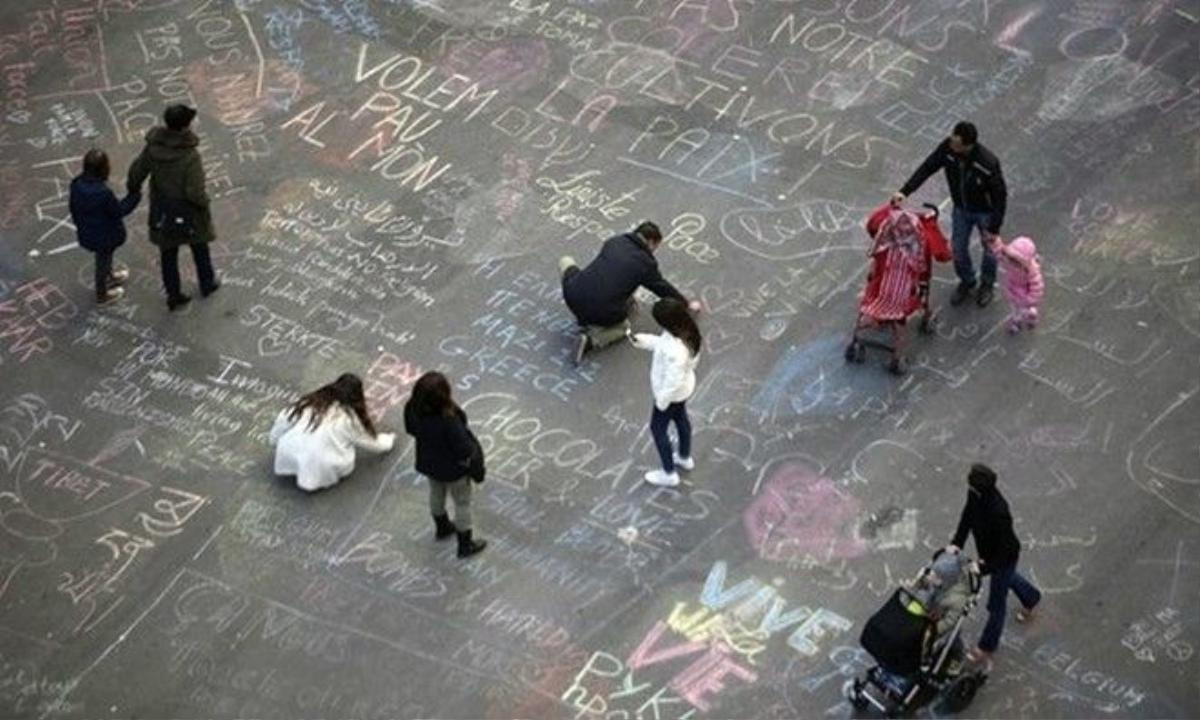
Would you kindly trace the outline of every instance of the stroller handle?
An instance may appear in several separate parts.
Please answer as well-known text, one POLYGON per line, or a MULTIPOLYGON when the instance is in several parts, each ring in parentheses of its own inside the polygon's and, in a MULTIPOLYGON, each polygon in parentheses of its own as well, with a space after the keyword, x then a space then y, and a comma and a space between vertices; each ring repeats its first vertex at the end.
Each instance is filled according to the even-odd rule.
POLYGON ((968 567, 968 577, 971 595, 977 595, 980 591, 982 587, 982 576, 976 563, 972 561, 968 567))
POLYGON ((927 203, 922 203, 922 207, 926 208, 932 212, 932 216, 935 220, 940 217, 940 211, 937 205, 931 203, 925 202, 927 203))

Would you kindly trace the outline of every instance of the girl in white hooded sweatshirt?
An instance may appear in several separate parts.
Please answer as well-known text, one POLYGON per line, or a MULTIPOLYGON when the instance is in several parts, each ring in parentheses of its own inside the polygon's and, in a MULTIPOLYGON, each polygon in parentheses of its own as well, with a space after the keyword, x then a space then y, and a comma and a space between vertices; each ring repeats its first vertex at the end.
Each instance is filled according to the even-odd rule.
POLYGON ((654 403, 650 424, 650 430, 663 467, 645 474, 646 481, 656 485, 669 487, 678 486, 680 480, 677 470, 692 470, 695 464, 691 456, 691 428, 686 409, 686 402, 694 392, 696 380, 695 372, 702 341, 700 331, 684 303, 674 299, 662 299, 654 305, 652 315, 665 330, 659 335, 627 333, 635 346, 652 352, 651 381, 654 403), (668 426, 674 422, 678 438, 678 452, 673 450, 668 433, 668 426))

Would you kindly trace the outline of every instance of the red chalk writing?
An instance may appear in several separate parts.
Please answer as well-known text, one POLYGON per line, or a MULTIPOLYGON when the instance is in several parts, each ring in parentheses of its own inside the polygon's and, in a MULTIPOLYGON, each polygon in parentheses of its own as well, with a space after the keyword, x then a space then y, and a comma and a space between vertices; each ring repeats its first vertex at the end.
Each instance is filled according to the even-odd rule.
POLYGON ((406 400, 409 389, 423 373, 423 369, 388 352, 380 354, 368 370, 365 386, 365 394, 375 414, 382 415, 406 400))
POLYGON ((53 340, 48 336, 46 331, 60 328, 79 313, 76 305, 54 284, 43 277, 18 286, 7 299, 0 301, 0 363, 6 354, 13 356, 22 364, 34 355, 47 353, 53 347, 53 340))

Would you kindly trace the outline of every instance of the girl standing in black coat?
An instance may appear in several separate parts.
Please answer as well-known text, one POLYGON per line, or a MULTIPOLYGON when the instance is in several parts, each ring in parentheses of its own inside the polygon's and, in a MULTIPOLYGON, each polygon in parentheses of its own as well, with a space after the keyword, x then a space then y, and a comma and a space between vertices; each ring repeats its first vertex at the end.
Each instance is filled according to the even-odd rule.
POLYGON ((486 541, 473 539, 470 506, 472 482, 481 483, 484 479, 483 450, 469 429, 466 415, 451 398, 450 384, 442 373, 428 371, 418 379, 404 408, 405 430, 414 438, 416 445, 415 469, 428 479, 430 508, 435 524, 435 538, 440 540, 457 533, 459 558, 466 558, 486 548, 486 541), (455 506, 455 521, 451 522, 446 512, 446 493, 453 498, 455 506))
POLYGON ((91 149, 83 157, 83 173, 73 179, 70 187, 69 208, 72 220, 77 230, 78 243, 95 254, 95 289, 98 303, 102 305, 112 302, 123 296, 123 289, 119 286, 129 277, 126 269, 113 270, 113 257, 116 249, 126 241, 126 233, 123 218, 135 209, 141 199, 139 194, 129 193, 120 202, 106 183, 110 172, 109 158, 103 150, 91 149))

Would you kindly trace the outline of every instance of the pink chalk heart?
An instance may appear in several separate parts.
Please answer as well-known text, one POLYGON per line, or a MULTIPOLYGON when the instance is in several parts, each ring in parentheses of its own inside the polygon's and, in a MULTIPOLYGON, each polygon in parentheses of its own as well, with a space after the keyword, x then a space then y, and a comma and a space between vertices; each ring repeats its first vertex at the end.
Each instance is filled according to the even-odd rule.
POLYGON ((843 491, 811 465, 795 457, 770 462, 762 471, 763 482, 755 499, 744 511, 743 519, 749 540, 763 558, 779 561, 811 559, 818 562, 859 556, 865 552, 866 545, 854 537, 854 526, 860 514, 860 502, 843 491))

